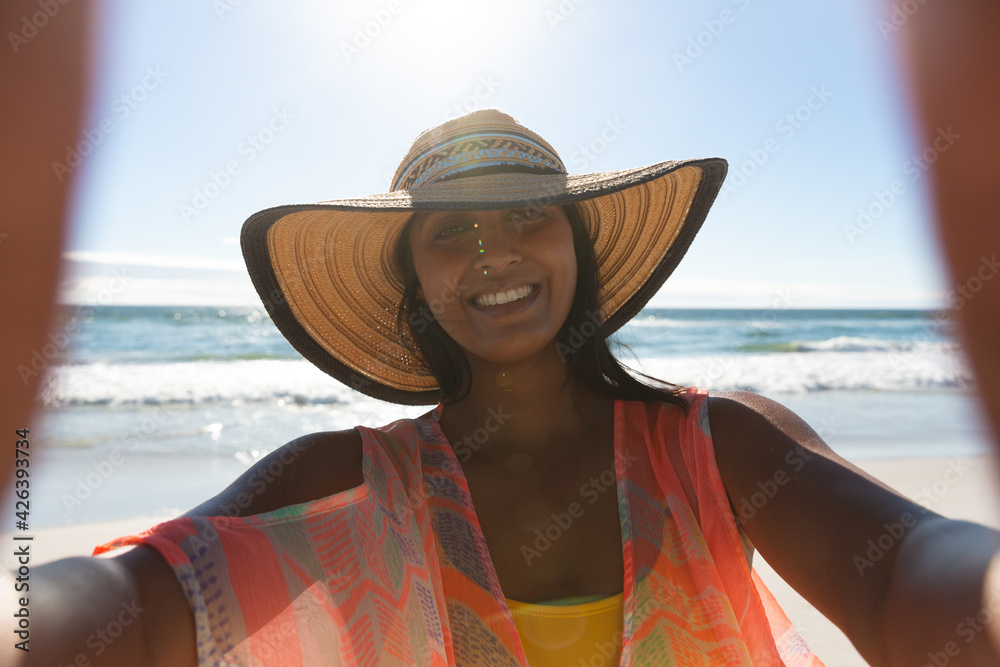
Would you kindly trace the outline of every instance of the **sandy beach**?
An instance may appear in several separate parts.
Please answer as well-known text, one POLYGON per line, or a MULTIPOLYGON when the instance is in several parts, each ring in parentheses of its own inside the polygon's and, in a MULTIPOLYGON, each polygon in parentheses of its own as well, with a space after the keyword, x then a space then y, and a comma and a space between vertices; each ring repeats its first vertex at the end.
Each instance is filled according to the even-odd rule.
MULTIPOLYGON (((1000 492, 994 479, 995 462, 992 458, 931 458, 864 461, 857 464, 866 471, 907 496, 920 500, 935 511, 946 516, 974 521, 1000 528, 1000 492)), ((757 570, 809 645, 828 667, 852 667, 866 664, 842 632, 779 578, 758 554, 754 560, 757 570)), ((132 534, 171 517, 161 515, 36 530, 33 546, 36 565, 65 557, 90 555, 94 546, 123 535, 132 534)))

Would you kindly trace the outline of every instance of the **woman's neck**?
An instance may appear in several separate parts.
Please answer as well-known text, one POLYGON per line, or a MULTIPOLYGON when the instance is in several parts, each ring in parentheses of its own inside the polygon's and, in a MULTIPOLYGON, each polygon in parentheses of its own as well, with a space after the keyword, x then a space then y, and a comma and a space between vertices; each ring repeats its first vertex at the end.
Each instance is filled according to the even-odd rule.
POLYGON ((490 452, 536 452, 544 450, 547 454, 558 456, 563 448, 568 455, 579 449, 578 443, 597 435, 609 433, 613 415, 613 400, 596 394, 572 379, 567 382, 569 367, 552 347, 535 358, 514 364, 496 364, 477 359, 469 359, 472 373, 470 392, 462 400, 444 405, 440 425, 454 448, 460 440, 475 451, 486 450, 490 452))

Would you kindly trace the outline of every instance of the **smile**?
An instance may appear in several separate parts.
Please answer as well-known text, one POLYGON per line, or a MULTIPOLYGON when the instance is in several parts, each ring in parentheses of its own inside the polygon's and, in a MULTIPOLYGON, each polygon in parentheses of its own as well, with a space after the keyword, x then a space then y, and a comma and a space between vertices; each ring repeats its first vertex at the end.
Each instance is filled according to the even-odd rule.
POLYGON ((473 304, 483 307, 502 305, 517 301, 525 298, 537 291, 538 285, 529 285, 508 290, 479 296, 473 299, 473 304))

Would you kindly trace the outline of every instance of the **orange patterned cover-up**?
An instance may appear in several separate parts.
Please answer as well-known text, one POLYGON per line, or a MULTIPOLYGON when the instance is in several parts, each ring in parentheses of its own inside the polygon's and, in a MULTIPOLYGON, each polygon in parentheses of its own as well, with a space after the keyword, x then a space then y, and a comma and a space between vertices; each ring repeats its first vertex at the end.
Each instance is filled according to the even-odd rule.
MULTIPOLYGON (((460 464, 437 422, 440 405, 429 418, 401 420, 377 429, 358 427, 364 444, 363 485, 325 498, 254 516, 178 518, 98 547, 94 554, 130 544, 146 544, 156 549, 173 568, 194 612, 199 665, 311 666, 316 665, 526 666, 527 662, 513 617, 497 578, 460 464)), ((706 390, 689 388, 685 394, 692 406, 687 417, 677 405, 615 401, 615 468, 624 557, 624 601, 620 665, 639 667, 735 665, 821 667, 758 576, 749 568, 716 462, 709 427, 706 390)))

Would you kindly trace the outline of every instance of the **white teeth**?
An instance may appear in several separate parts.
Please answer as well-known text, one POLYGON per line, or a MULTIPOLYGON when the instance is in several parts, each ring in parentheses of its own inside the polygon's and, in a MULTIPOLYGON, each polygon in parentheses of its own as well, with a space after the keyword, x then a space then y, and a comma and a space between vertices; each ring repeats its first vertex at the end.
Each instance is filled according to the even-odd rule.
POLYGON ((526 286, 501 292, 480 296, 473 301, 478 305, 485 306, 501 305, 521 299, 533 293, 535 287, 526 286))

